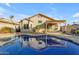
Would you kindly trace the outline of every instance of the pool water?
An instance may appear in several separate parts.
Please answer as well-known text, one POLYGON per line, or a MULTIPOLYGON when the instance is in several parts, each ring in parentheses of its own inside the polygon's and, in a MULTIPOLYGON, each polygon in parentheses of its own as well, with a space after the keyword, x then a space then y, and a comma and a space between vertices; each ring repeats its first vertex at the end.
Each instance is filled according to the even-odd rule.
MULTIPOLYGON (((15 40, 10 42, 11 43, 9 43, 5 45, 0 47, 0 54, 3 55, 3 54, 8 55, 70 55, 79 54, 79 45, 77 45, 71 42, 59 40, 55 41, 56 40, 51 40, 52 37, 45 37, 43 36, 35 37, 23 35, 24 36, 14 37, 15 40), (31 47, 32 46, 28 44, 31 43, 32 41, 33 40, 37 40, 36 41, 37 42, 38 40, 40 45, 42 43, 40 42, 43 42, 44 47, 43 45, 42 47, 40 46, 42 48, 39 49, 35 49, 39 47, 38 46, 35 44, 37 47, 32 48, 34 47, 33 46, 31 47), (31 39, 29 39, 30 37, 31 39), (30 42, 28 41, 30 40, 30 42)), ((36 42, 35 41, 33 41, 34 42, 36 42)))

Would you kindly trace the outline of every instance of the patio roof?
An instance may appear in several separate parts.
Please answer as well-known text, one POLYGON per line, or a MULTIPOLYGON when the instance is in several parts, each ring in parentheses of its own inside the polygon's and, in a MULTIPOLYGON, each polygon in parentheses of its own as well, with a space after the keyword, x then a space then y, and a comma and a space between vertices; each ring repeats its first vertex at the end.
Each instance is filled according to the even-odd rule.
POLYGON ((67 21, 65 20, 53 20, 49 21, 46 21, 46 23, 65 23, 67 21))

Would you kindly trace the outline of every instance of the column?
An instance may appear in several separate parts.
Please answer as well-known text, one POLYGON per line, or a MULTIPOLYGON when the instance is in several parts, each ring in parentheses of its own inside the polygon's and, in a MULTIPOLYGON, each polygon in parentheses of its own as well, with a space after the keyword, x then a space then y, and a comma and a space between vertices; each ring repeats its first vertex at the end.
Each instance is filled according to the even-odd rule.
POLYGON ((60 24, 57 23, 58 29, 57 31, 60 31, 60 24))
POLYGON ((45 25, 45 33, 47 33, 47 22, 45 25))

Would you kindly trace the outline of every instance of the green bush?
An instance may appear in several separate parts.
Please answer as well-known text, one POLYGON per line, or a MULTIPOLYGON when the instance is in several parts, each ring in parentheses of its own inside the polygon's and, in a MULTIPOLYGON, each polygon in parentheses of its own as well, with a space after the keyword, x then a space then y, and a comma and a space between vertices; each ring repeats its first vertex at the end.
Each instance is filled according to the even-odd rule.
POLYGON ((75 31, 79 34, 79 30, 75 31))
POLYGON ((4 27, 0 29, 0 31, 2 31, 4 33, 9 33, 13 32, 13 29, 8 27, 4 27))

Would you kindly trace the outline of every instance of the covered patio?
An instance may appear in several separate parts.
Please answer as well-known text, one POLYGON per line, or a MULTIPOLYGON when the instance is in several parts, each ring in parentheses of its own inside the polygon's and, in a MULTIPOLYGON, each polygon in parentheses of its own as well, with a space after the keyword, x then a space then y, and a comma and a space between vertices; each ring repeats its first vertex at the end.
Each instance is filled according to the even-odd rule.
POLYGON ((45 33, 58 32, 60 32, 62 23, 65 27, 65 32, 66 30, 66 21, 64 20, 53 20, 51 21, 47 21, 45 24, 45 33))

